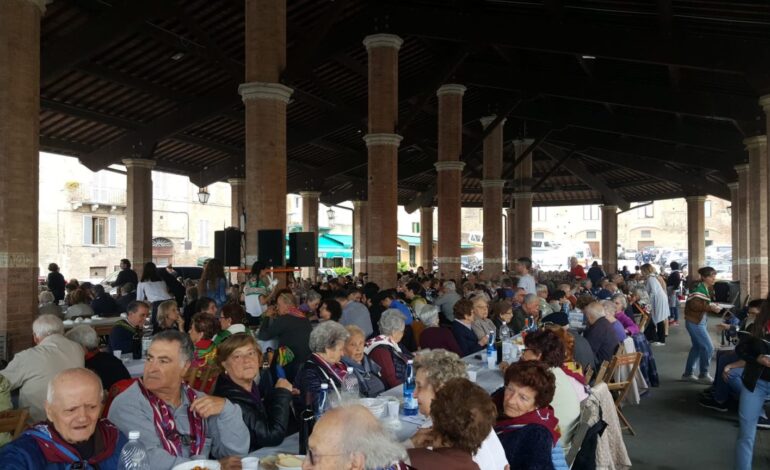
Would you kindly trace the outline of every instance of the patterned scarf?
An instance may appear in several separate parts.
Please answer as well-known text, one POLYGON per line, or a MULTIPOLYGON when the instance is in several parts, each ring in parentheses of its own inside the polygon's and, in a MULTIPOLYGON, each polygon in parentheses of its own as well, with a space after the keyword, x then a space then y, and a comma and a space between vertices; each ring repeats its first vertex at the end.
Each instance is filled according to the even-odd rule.
POLYGON ((41 422, 29 429, 23 434, 33 437, 46 461, 50 463, 81 464, 84 469, 98 468, 98 463, 105 460, 114 454, 120 437, 118 429, 105 418, 98 422, 93 436, 94 442, 94 455, 84 461, 75 448, 61 438, 51 422, 41 422))
POLYGON ((292 316, 304 319, 308 319, 307 318, 306 314, 296 307, 291 306, 293 307, 289 307, 289 309, 286 314, 292 316))
MULTIPOLYGON (((157 434, 165 450, 173 456, 182 456, 183 443, 182 436, 177 430, 172 411, 165 402, 146 389, 142 381, 137 381, 138 385, 142 393, 149 402, 153 411, 153 420, 157 434)), ((188 418, 190 426, 191 439, 190 444, 190 456, 200 455, 203 450, 206 437, 205 420, 196 413, 192 412, 188 406, 188 418)), ((190 404, 196 399, 196 394, 192 388, 183 383, 182 390, 190 404)))
POLYGON ((560 433, 558 425, 558 420, 555 416, 553 408, 548 404, 546 407, 537 409, 514 418, 505 416, 498 420, 494 427, 495 432, 499 435, 517 430, 529 424, 535 424, 543 426, 548 429, 552 437, 553 445, 556 445, 560 437, 560 433))

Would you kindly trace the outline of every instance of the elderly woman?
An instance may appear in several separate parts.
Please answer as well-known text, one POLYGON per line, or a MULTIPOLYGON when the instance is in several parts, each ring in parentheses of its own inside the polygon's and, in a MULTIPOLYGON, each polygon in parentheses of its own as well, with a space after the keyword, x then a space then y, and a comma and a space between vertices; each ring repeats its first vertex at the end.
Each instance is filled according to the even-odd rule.
POLYGON ((158 307, 158 312, 157 316, 158 324, 154 331, 157 333, 164 330, 171 329, 183 331, 183 320, 181 317, 176 300, 168 300, 161 303, 158 307))
POLYGON ((299 405, 302 409, 307 406, 312 407, 315 402, 315 397, 320 390, 322 382, 328 384, 331 396, 341 401, 341 386, 347 372, 347 367, 342 361, 344 345, 349 336, 348 331, 340 324, 334 321, 328 321, 318 325, 312 332, 309 338, 310 356, 302 365, 299 371, 295 382, 300 390, 299 405))
MULTIPOLYGON (((418 402, 420 414, 427 417, 431 416, 432 407, 436 402, 437 392, 443 388, 449 381, 459 378, 467 378, 465 363, 455 354, 442 350, 419 352, 415 359, 415 378, 416 386, 414 395, 418 402)), ((507 463, 504 451, 490 424, 488 433, 480 447, 473 457, 473 461, 482 469, 499 470, 504 469, 507 463)), ((432 443, 433 424, 429 418, 411 439, 406 443, 408 447, 423 447, 432 443)), ((481 402, 488 400, 486 393, 481 402)), ((465 399, 469 399, 463 391, 462 395, 465 399)))
POLYGON ((87 292, 81 288, 77 288, 71 293, 70 300, 71 304, 67 309, 65 315, 66 319, 72 319, 78 317, 90 317, 94 315, 94 312, 90 305, 90 298, 87 292))
POLYGON ((295 358, 289 364, 283 365, 288 377, 294 377, 298 369, 309 357, 311 352, 308 345, 312 325, 305 315, 297 307, 296 299, 291 292, 285 290, 277 292, 276 305, 271 307, 262 315, 260 327, 257 338, 264 341, 276 338, 279 348, 289 349, 295 358))
POLYGON ((660 279, 654 267, 651 264, 647 263, 641 266, 641 273, 645 281, 645 288, 650 298, 651 314, 651 319, 644 333, 650 343, 655 346, 660 346, 665 345, 666 337, 665 325, 670 314, 668 299, 665 286, 665 282, 660 279))
POLYGON ((419 319, 425 327, 420 335, 420 345, 422 349, 444 349, 459 355, 463 354, 452 333, 449 329, 440 327, 439 324, 439 308, 432 305, 427 305, 422 307, 419 313, 419 319))
POLYGON ((610 300, 601 300, 600 303, 605 312, 605 316, 612 326, 618 340, 621 344, 625 340, 627 336, 623 324, 618 321, 615 316, 615 309, 616 307, 614 302, 610 300))
POLYGON ((95 330, 90 325, 77 325, 64 335, 69 339, 79 344, 83 347, 85 355, 85 367, 95 372, 100 377, 104 390, 109 390, 112 385, 121 380, 130 379, 130 375, 122 361, 111 353, 99 351, 99 339, 95 330))
MULTIPOLYGON (((507 368, 504 379, 504 391, 501 402, 498 406, 498 420, 495 426, 495 430, 505 451, 510 470, 554 469, 556 463, 563 461, 563 452, 558 443, 560 437, 559 422, 550 404, 555 392, 555 377, 544 363, 533 361, 520 361, 507 368)), ((562 468, 568 468, 565 463, 562 468)))
POLYGON ((436 392, 430 412, 433 425, 429 447, 408 450, 410 465, 420 469, 464 470, 505 468, 498 465, 492 466, 483 466, 476 463, 473 459, 490 433, 490 429, 494 423, 494 405, 485 390, 465 378, 455 378, 448 381, 436 392))
POLYGON ((471 326, 472 329, 478 339, 487 336, 491 332, 496 332, 497 329, 494 323, 489 317, 489 309, 488 300, 486 296, 482 294, 477 294, 470 299, 473 304, 473 320, 471 326))
POLYGON ((405 379, 407 362, 411 355, 400 347, 399 343, 403 337, 405 326, 405 317, 399 310, 391 308, 384 311, 378 324, 380 335, 376 336, 368 341, 364 351, 371 359, 382 368, 381 376, 387 388, 391 388, 403 383, 405 379))
POLYGON ((334 321, 339 322, 342 315, 342 308, 339 302, 333 299, 327 299, 320 303, 318 318, 318 322, 323 322, 331 320, 334 321))
POLYGON ((233 334, 246 332, 247 329, 244 323, 247 315, 245 309, 239 304, 228 303, 222 308, 221 315, 219 319, 220 327, 220 331, 214 339, 215 345, 220 343, 229 336, 233 334))
POLYGON ((195 347, 193 367, 198 367, 206 363, 213 364, 216 356, 216 345, 212 341, 218 330, 218 326, 217 321, 213 315, 202 312, 196 314, 192 317, 189 335, 195 347))
POLYGON ((717 313, 721 310, 717 305, 712 304, 713 296, 713 289, 716 279, 716 270, 711 267, 704 267, 697 270, 702 281, 689 293, 685 307, 685 325, 691 339, 692 345, 687 358, 685 370, 682 377, 684 380, 699 381, 712 384, 713 380, 709 373, 710 362, 713 351, 713 345, 707 330, 707 315, 709 311, 717 313), (694 376, 693 371, 697 361, 699 365, 699 377, 694 376))
POLYGON ((628 306, 626 295, 622 293, 615 293, 612 298, 615 307, 614 310, 614 316, 618 322, 622 324, 626 333, 631 336, 641 333, 640 332, 638 325, 625 313, 628 306))
POLYGON ((584 333, 585 338, 587 339, 596 357, 597 364, 594 367, 598 366, 604 361, 610 361, 615 353, 619 344, 617 336, 614 329, 609 321, 606 317, 605 310, 599 302, 592 302, 583 309, 589 326, 584 333))
POLYGON ((318 310, 321 303, 322 298, 321 294, 313 290, 309 290, 306 295, 306 302, 299 306, 299 310, 306 314, 309 317, 313 317, 317 316, 318 310))
POLYGON ((54 294, 50 291, 46 290, 39 293, 39 298, 38 315, 51 314, 60 318, 64 317, 63 316, 62 310, 55 302, 54 294))
POLYGON ((46 280, 46 285, 52 293, 54 297, 54 302, 58 303, 59 301, 64 300, 66 282, 63 276, 60 272, 59 266, 55 263, 49 263, 48 267, 49 273, 46 280))
POLYGON ((504 323, 508 327, 511 332, 513 332, 514 323, 513 322, 514 313, 512 304, 506 300, 501 300, 493 304, 492 311, 492 320, 498 331, 504 323))
POLYGON ((344 346, 344 354, 342 361, 346 366, 352 367, 358 381, 360 393, 366 397, 375 397, 385 390, 385 386, 380 375, 381 367, 364 354, 364 350, 366 339, 365 334, 361 328, 355 325, 348 325, 346 328, 349 334, 344 346))
POLYGON ((478 338, 472 329, 473 304, 470 300, 464 299, 460 299, 455 304, 453 308, 454 320, 451 326, 451 330, 462 353, 461 356, 465 356, 482 350, 488 344, 488 336, 484 334, 482 338, 478 338))
POLYGON ((292 384, 283 378, 278 379, 273 390, 266 391, 265 398, 260 391, 259 382, 262 360, 262 354, 255 339, 249 333, 237 333, 229 337, 218 346, 216 362, 226 372, 220 375, 213 391, 213 395, 225 398, 240 408, 243 420, 249 431, 249 453, 263 447, 280 445, 287 434, 292 400, 292 384))

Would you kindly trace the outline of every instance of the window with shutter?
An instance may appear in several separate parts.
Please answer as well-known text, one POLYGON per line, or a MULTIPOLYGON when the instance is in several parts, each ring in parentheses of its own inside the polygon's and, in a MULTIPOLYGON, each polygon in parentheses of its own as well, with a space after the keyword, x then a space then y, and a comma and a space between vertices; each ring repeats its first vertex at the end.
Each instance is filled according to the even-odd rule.
POLYGON ((88 215, 83 215, 83 245, 92 245, 93 243, 92 232, 93 234, 93 226, 92 217, 88 215))
POLYGON ((110 217, 109 220, 108 232, 109 240, 109 246, 117 246, 117 221, 116 217, 110 217))

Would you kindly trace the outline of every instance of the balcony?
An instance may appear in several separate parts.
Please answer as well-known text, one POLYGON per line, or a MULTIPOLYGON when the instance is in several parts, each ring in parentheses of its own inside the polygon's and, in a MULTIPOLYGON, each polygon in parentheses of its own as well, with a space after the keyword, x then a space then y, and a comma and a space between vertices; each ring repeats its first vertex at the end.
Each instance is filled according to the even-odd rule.
POLYGON ((119 188, 111 188, 97 187, 75 183, 68 183, 66 190, 68 201, 72 206, 73 210, 83 207, 90 207, 93 212, 100 207, 106 207, 113 211, 122 208, 126 208, 126 190, 119 188))

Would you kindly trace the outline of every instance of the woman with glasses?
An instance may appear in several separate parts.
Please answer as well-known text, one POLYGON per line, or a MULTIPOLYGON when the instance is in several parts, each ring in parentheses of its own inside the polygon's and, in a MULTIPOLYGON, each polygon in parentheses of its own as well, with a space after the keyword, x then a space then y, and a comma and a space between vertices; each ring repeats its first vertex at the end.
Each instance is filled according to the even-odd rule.
POLYGON ((272 390, 259 384, 262 359, 262 354, 255 339, 249 333, 235 333, 222 342, 217 349, 217 362, 224 372, 218 379, 212 395, 225 398, 239 407, 245 424, 249 431, 249 453, 262 447, 275 446, 281 444, 287 433, 289 422, 292 384, 284 379, 279 379, 272 390))

